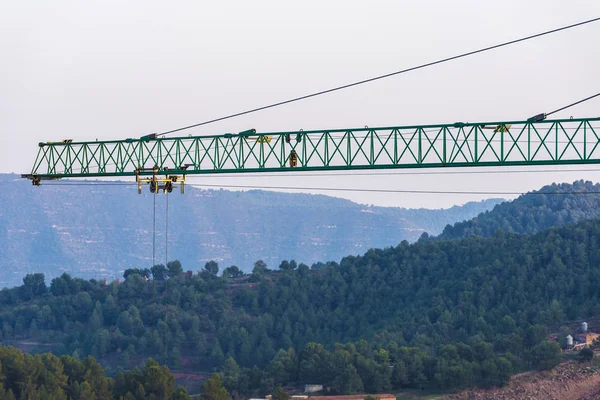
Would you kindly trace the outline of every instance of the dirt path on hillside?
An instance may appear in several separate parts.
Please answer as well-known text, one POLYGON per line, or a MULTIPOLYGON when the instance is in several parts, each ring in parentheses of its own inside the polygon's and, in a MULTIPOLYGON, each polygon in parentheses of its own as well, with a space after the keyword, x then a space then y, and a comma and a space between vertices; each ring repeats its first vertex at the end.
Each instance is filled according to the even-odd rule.
POLYGON ((572 361, 562 364, 550 371, 525 373, 514 376, 508 386, 503 388, 466 390, 457 394, 442 397, 443 400, 569 400, 600 400, 600 371, 589 365, 572 361))

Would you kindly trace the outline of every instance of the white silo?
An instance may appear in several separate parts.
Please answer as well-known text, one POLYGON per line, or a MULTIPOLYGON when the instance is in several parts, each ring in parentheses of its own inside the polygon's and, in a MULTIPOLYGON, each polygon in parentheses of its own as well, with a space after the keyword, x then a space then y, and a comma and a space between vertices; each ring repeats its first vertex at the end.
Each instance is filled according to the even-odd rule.
POLYGON ((583 333, 587 332, 588 328, 588 326, 587 322, 583 322, 581 325, 581 330, 583 333))
POLYGON ((572 347, 573 345, 573 338, 570 334, 566 336, 566 343, 567 347, 572 347))

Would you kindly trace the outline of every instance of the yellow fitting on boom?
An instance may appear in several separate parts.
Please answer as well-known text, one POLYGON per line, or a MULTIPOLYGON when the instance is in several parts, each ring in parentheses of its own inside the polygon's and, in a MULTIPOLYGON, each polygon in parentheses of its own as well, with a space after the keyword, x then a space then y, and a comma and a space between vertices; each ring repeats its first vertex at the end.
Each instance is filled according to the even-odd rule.
POLYGON ((272 140, 273 136, 259 136, 254 138, 246 137, 246 140, 254 139, 256 142, 261 143, 270 143, 272 140))
POLYGON ((171 193, 173 189, 179 187, 181 194, 185 194, 185 175, 180 176, 174 175, 167 176, 163 178, 158 177, 155 175, 151 177, 147 178, 143 178, 137 175, 136 180, 138 188, 138 194, 141 194, 143 184, 149 184, 150 192, 154 194, 158 194, 162 190, 163 194, 171 193))

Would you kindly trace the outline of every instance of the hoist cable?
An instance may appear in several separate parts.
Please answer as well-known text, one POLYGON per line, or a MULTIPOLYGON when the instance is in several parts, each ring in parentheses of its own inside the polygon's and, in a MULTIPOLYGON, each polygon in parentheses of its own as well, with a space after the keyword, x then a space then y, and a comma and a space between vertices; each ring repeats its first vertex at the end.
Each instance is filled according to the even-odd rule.
MULTIPOLYGON (((156 359, 155 344, 155 325, 156 327, 155 320, 155 280, 153 276, 152 283, 152 349, 153 359, 156 359)), ((156 234, 156 194, 153 194, 153 231, 152 248, 153 246, 152 253, 152 267, 154 267, 155 261, 156 234)))
MULTIPOLYGON (((166 216, 165 222, 166 226, 165 231, 165 268, 169 267, 168 266, 168 238, 169 216, 169 194, 167 191, 166 196, 166 200, 165 204, 166 204, 165 210, 166 216)), ((165 324, 166 322, 168 328, 169 307, 168 300, 168 278, 165 281, 165 292, 166 312, 166 318, 165 324)), ((164 345, 165 349, 164 350, 164 365, 167 366, 167 335, 169 330, 165 331, 164 345)))
MULTIPOLYGON (((170 194, 166 193, 165 210, 165 268, 167 268, 168 262, 168 240, 169 218, 169 195, 170 194)), ((165 289, 165 290, 168 295, 168 287, 166 284, 165 289)))

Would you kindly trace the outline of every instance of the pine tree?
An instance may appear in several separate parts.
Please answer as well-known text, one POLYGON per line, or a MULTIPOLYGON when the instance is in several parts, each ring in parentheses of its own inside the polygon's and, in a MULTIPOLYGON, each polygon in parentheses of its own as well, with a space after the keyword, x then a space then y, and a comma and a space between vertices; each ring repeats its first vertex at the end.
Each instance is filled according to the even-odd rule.
POLYGON ((220 376, 218 374, 214 374, 202 385, 201 394, 201 400, 229 400, 230 398, 227 390, 223 387, 220 376))
POLYGON ((280 386, 278 386, 274 391, 272 396, 273 400, 289 400, 290 398, 289 394, 280 386))

